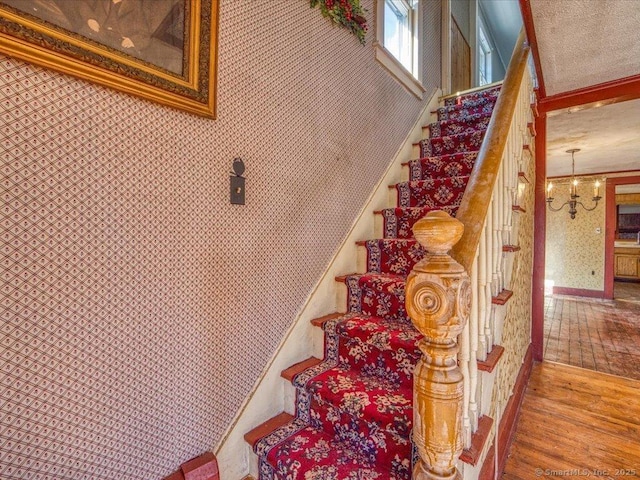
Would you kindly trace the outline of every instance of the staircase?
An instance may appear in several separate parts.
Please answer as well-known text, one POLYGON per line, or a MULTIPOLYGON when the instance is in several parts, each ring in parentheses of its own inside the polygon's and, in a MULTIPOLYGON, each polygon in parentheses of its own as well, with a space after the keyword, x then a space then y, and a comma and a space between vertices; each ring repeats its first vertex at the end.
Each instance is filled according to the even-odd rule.
POLYGON ((346 292, 346 313, 334 313, 311 322, 324 331, 325 349, 323 360, 312 358, 284 370, 283 375, 296 389, 296 415, 281 414, 245 435, 259 459, 259 480, 298 480, 410 480, 416 455, 411 439, 413 416, 413 370, 421 355, 417 342, 423 337, 414 327, 405 308, 405 281, 414 266, 426 253, 413 237, 412 226, 430 211, 443 210, 454 216, 460 204, 487 127, 500 87, 494 87, 447 100, 437 112, 437 121, 428 126, 429 137, 418 144, 420 159, 408 162, 409 180, 389 187, 397 206, 376 212, 382 220, 383 238, 358 242, 359 247, 366 250, 366 273, 338 277, 346 292))

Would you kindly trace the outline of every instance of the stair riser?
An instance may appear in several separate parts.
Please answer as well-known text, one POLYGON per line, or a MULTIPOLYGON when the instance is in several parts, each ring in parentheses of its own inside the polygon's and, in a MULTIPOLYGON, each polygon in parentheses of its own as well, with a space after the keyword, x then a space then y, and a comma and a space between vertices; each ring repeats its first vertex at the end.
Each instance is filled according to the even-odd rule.
POLYGON ((410 162, 409 167, 410 172, 409 177, 409 181, 417 181, 438 178, 444 178, 470 175, 477 155, 476 153, 466 153, 446 157, 442 157, 435 159, 423 159, 410 162))
MULTIPOLYGON (((381 229, 381 234, 375 238, 394 238, 405 239, 414 238, 412 230, 413 225, 427 214, 429 210, 419 211, 415 210, 401 209, 399 212, 394 209, 385 209, 379 216, 382 224, 381 229)), ((440 207, 454 217, 457 210, 457 206, 440 207)), ((395 194, 397 199, 397 190, 395 194)))
POLYGON ((374 282, 363 285, 358 285, 358 280, 348 276, 347 281, 347 312, 359 312, 374 316, 396 319, 411 322, 405 308, 405 299, 404 282, 389 286, 379 282, 374 282))
POLYGON ((490 89, 489 89, 478 92, 474 92, 461 95, 454 97, 450 97, 445 100, 444 103, 445 106, 454 106, 458 104, 462 104, 462 105, 481 100, 486 99, 491 100, 495 102, 498 96, 500 91, 500 87, 495 87, 490 89))
MULTIPOLYGON (((413 144, 411 152, 411 158, 421 158, 421 146, 420 142, 418 142, 413 144)), ((427 138, 429 137, 424 137, 427 138)))
POLYGON ((429 138, 435 138, 473 132, 473 131, 484 130, 487 128, 490 120, 490 116, 473 116, 471 117, 464 117, 459 119, 452 123, 446 122, 445 123, 437 122, 430 125, 429 132, 429 138))
POLYGON ((373 238, 383 238, 385 235, 385 218, 382 212, 378 212, 374 214, 374 233, 373 238))
POLYGON ((475 102, 457 107, 444 107, 437 110, 438 121, 453 120, 462 119, 470 116, 482 114, 491 114, 495 102, 484 100, 479 102, 475 102))
POLYGON ((391 241, 380 240, 376 241, 368 241, 365 246, 359 247, 359 251, 365 250, 366 260, 366 272, 386 273, 403 276, 407 276, 415 264, 424 257, 425 253, 424 249, 414 240, 408 240, 404 242, 397 242, 391 241))
POLYGON ((349 366, 359 371, 369 372, 381 369, 371 362, 370 356, 366 355, 366 349, 374 351, 380 363, 385 362, 384 365, 389 368, 387 375, 392 375, 394 380, 403 388, 412 389, 413 379, 413 371, 420 357, 419 349, 413 350, 404 355, 399 355, 395 352, 391 350, 379 350, 352 339, 347 342, 343 337, 340 342, 339 353, 340 364, 349 366))
POLYGON ((480 149, 484 135, 484 131, 476 131, 472 133, 455 136, 440 137, 424 140, 420 142, 421 149, 420 154, 421 157, 426 157, 476 151, 480 149))
POLYGON ((429 182, 431 181, 402 183, 395 186, 398 207, 428 207, 434 209, 441 209, 446 206, 454 205, 459 206, 462 200, 468 177, 454 177, 445 181, 429 182))

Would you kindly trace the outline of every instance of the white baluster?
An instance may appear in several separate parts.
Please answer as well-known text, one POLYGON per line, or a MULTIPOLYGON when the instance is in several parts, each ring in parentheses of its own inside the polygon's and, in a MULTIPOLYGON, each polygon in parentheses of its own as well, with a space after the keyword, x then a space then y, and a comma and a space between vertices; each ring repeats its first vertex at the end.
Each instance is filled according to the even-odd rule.
MULTIPOLYGON (((470 327, 468 321, 458 339, 459 345, 458 362, 463 378, 463 405, 462 409, 463 417, 463 441, 465 448, 469 448, 471 444, 471 438, 472 432, 470 414, 470 392, 471 384, 469 364, 470 364, 470 327)), ((470 285, 473 289, 473 280, 470 285)), ((473 315, 473 310, 470 314, 473 315)))
POLYGON ((485 326, 485 336, 487 340, 487 354, 490 352, 493 346, 492 313, 493 308, 492 303, 492 296, 498 293, 493 291, 496 290, 496 282, 494 274, 494 242, 495 244, 493 225, 493 200, 490 205, 490 210, 486 220, 486 226, 487 264, 487 279, 488 279, 485 291, 487 306, 485 326))
POLYGON ((476 362, 478 347, 478 319, 479 315, 478 296, 479 292, 478 271, 479 255, 477 251, 472 268, 471 275, 472 297, 471 313, 469 319, 470 347, 469 376, 470 380, 469 397, 469 416, 471 424, 471 431, 475 432, 478 427, 479 409, 477 401, 478 375, 477 360, 476 362))
POLYGON ((503 216, 502 201, 504 194, 504 161, 500 167, 500 170, 497 183, 497 191, 496 205, 497 215, 497 224, 493 226, 495 227, 498 235, 497 240, 497 251, 496 272, 498 284, 498 293, 501 292, 504 287, 503 280, 502 266, 503 258, 502 246, 504 245, 503 234, 503 216))
POLYGON ((487 248, 486 235, 487 227, 486 221, 480 236, 479 249, 479 254, 477 263, 478 267, 478 300, 479 304, 478 323, 478 348, 477 359, 482 360, 486 360, 487 348, 487 341, 485 333, 486 309, 487 309, 486 298, 487 274, 487 248))

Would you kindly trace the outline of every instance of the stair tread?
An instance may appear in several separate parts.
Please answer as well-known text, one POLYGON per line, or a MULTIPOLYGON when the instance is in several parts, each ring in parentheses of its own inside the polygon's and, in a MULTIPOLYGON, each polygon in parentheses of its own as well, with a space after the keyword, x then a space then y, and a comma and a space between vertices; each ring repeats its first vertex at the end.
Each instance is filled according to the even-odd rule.
POLYGON ((285 412, 282 412, 275 416, 246 433, 244 436, 245 441, 253 447, 254 447, 258 441, 267 436, 284 425, 296 418, 292 415, 285 412))
POLYGON ((309 368, 319 364, 323 361, 315 357, 311 357, 289 367, 281 372, 281 377, 282 377, 290 381, 299 373, 309 368))
POLYGON ((450 119, 442 120, 430 123, 429 125, 432 125, 438 123, 442 125, 448 125, 462 123, 470 123, 480 119, 484 119, 492 117, 492 112, 480 112, 478 113, 472 114, 462 118, 458 119, 450 119))
POLYGON ((453 119, 445 119, 434 122, 429 125, 429 138, 437 138, 445 136, 467 132, 478 131, 485 131, 491 119, 492 113, 491 111, 484 112, 476 113, 462 117, 453 119))
POLYGON ((498 98, 492 97, 483 98, 472 100, 463 101, 458 104, 450 105, 445 105, 438 108, 436 112, 446 111, 447 112, 459 110, 469 109, 470 108, 488 105, 490 105, 492 108, 498 98))
POLYGON ((406 162, 402 163, 403 166, 409 166, 413 162, 423 162, 446 163, 454 161, 458 161, 465 158, 470 157, 477 157, 478 153, 477 151, 473 151, 469 152, 458 152, 451 154, 440 155, 423 157, 412 159, 406 162))
POLYGON ((335 411, 356 418, 364 416, 373 421, 382 429, 387 430, 394 428, 394 421, 399 414, 405 421, 405 432, 408 436, 412 423, 412 388, 403 388, 393 376, 394 372, 382 370, 376 374, 368 374, 338 365, 325 371, 309 380, 306 386, 315 401, 321 404, 330 404, 335 411))
POLYGON ((460 101, 463 102, 468 102, 480 98, 489 98, 496 99, 501 89, 502 83, 497 85, 487 86, 487 88, 471 89, 474 91, 460 92, 458 94, 447 96, 444 100, 444 105, 450 105, 455 104, 460 101))
MULTIPOLYGON (((471 131, 465 131, 460 133, 448 135, 443 136, 439 137, 428 138, 422 139, 414 145, 420 145, 428 143, 445 143, 454 142, 454 141, 476 136, 484 136, 485 130, 483 129, 475 129, 471 131)), ((443 153, 442 155, 451 155, 457 153, 463 153, 461 152, 450 152, 448 153, 443 153)), ((432 154, 427 157, 435 157, 440 156, 440 154, 432 154)), ((472 150, 465 150, 468 152, 475 151, 476 149, 472 150)))
POLYGON ((485 361, 477 360, 478 370, 485 371, 490 373, 494 370, 502 356, 505 350, 502 346, 498 345, 494 345, 491 351, 487 356, 485 361))
POLYGON ((415 238, 375 238, 377 239, 372 239, 356 241, 356 245, 365 246, 370 243, 387 243, 410 244, 415 244, 416 242, 415 238))
POLYGON ((489 437, 493 423, 493 419, 486 415, 484 415, 478 419, 478 427, 477 431, 473 433, 470 447, 463 450, 463 452, 460 457, 460 460, 473 466, 477 464, 481 454, 489 437))
POLYGON ((460 175, 451 177, 430 179, 399 182, 393 185, 390 185, 389 188, 398 188, 398 186, 407 185, 411 187, 418 186, 428 186, 434 188, 440 185, 447 183, 453 179, 465 180, 469 180, 469 175, 460 175))
POLYGON ((369 315, 356 315, 346 319, 338 325, 336 330, 339 335, 346 336, 375 347, 379 350, 392 350, 396 351, 401 348, 410 351, 418 352, 418 348, 417 344, 423 337, 415 328, 412 324, 398 319, 391 319, 369 315))
POLYGON ((498 295, 492 297, 492 303, 494 304, 501 305, 505 305, 512 296, 514 292, 506 289, 503 289, 502 291, 498 293, 498 295))
POLYGON ((418 212, 424 212, 425 215, 430 212, 440 209, 445 209, 454 210, 458 208, 458 206, 444 206, 439 208, 429 207, 392 207, 378 210, 373 213, 382 215, 389 214, 398 214, 418 212))
MULTIPOLYGON (((455 134, 432 138, 423 139, 419 143, 423 144, 428 143, 445 143, 476 136, 484 136, 486 130, 482 129, 477 129, 479 130, 467 131, 455 134)), ((444 155, 450 155, 454 153, 463 153, 461 152, 452 152, 444 155)), ((469 152, 476 150, 465 150, 469 152)), ((433 156, 438 156, 436 155, 430 155, 433 156)))
POLYGON ((267 445, 270 449, 266 458, 272 463, 276 457, 281 459, 280 468, 293 464, 298 464, 295 476, 287 476, 292 480, 302 480, 306 478, 316 478, 390 480, 408 480, 410 476, 410 468, 408 459, 398 459, 398 466, 392 472, 376 464, 375 455, 368 454, 360 449, 354 449, 323 431, 316 429, 311 426, 292 423, 291 426, 273 434, 267 445), (311 459, 307 456, 309 451, 314 453, 311 459), (302 444, 306 448, 299 448, 302 444))
MULTIPOLYGON (((335 312, 337 313, 332 313, 321 317, 315 318, 311 320, 312 325, 316 326, 321 327, 328 321, 341 316, 345 314, 339 313, 335 312)), ((336 279, 337 281, 337 276, 336 279)))
POLYGON ((387 280, 395 281, 398 280, 405 281, 405 277, 397 275, 385 273, 370 272, 360 273, 355 272, 352 273, 335 277, 337 281, 343 282, 350 278, 359 278, 363 277, 380 278, 387 280))
POLYGON ((356 278, 377 279, 389 281, 401 281, 403 282, 407 279, 403 276, 386 273, 370 272, 364 273, 353 273, 341 276, 336 277, 336 281, 345 281, 351 278, 356 278))
POLYGON ((440 107, 436 111, 439 120, 454 119, 463 118, 474 114, 492 111, 496 101, 496 98, 487 98, 478 100, 465 102, 458 105, 440 107))

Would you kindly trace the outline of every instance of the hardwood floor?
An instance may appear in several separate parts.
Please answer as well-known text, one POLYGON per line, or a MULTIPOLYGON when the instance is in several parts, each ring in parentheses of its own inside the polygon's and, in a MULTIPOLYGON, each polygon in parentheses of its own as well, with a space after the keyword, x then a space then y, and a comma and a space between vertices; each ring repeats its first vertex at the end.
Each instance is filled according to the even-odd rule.
POLYGON ((621 282, 617 281, 619 282, 614 282, 614 298, 615 300, 640 304, 640 283, 630 282, 621 282))
POLYGON ((502 478, 506 480, 566 477, 595 477, 605 479, 640 478, 640 381, 628 379, 552 362, 544 362, 534 366, 524 398, 515 436, 502 478))
POLYGON ((545 324, 544 359, 606 373, 640 380, 640 285, 616 282, 614 293, 616 300, 610 301, 564 295, 554 295, 545 297, 545 324))

